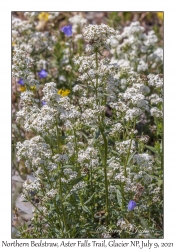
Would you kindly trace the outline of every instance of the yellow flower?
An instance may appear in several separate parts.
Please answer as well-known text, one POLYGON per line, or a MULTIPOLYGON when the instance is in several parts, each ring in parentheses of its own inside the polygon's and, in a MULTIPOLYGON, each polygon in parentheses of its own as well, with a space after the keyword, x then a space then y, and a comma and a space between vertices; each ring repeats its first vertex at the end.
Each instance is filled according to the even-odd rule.
POLYGON ((49 13, 45 12, 41 12, 38 16, 38 17, 40 21, 44 21, 47 22, 49 18, 49 13))
POLYGON ((63 97, 68 95, 70 92, 71 91, 67 89, 63 90, 65 89, 59 89, 58 92, 59 95, 63 96, 63 97))
MULTIPOLYGON (((26 86, 20 86, 19 89, 20 92, 25 92, 26 90, 26 86)), ((33 91, 36 90, 36 86, 31 86, 30 89, 31 90, 33 91)))
POLYGON ((162 12, 157 12, 157 15, 160 20, 163 20, 164 16, 164 13, 162 12))
POLYGON ((26 90, 26 86, 21 86, 19 89, 20 92, 25 92, 26 90))
POLYGON ((36 90, 36 86, 31 86, 30 89, 32 90, 36 90))
POLYGON ((15 42, 12 42, 12 45, 13 47, 17 45, 16 44, 15 42))

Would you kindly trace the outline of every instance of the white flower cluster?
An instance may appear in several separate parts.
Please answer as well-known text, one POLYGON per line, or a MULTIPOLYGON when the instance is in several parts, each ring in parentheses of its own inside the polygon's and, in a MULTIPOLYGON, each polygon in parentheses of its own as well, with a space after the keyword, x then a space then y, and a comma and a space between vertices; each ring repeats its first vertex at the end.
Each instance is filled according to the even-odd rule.
POLYGON ((117 152, 121 155, 122 154, 127 154, 129 150, 130 154, 134 152, 135 148, 135 141, 134 141, 130 139, 130 140, 123 141, 121 142, 117 142, 115 143, 117 152))
POLYGON ((50 198, 51 198, 55 197, 58 192, 58 190, 51 189, 51 190, 47 192, 46 196, 50 198))
MULTIPOLYGON (((46 22, 40 21, 39 22, 40 24, 41 22, 41 27, 39 27, 40 25, 38 24, 38 17, 39 13, 37 12, 24 12, 24 15, 25 19, 17 18, 12 15, 12 44, 13 48, 18 48, 29 54, 34 60, 34 65, 33 70, 34 68, 36 72, 42 69, 46 69, 46 63, 50 67, 52 67, 52 64, 50 60, 50 56, 55 45, 57 41, 57 36, 59 33, 59 31, 50 32, 50 30, 48 31, 39 31, 46 22), (47 55, 47 59, 46 56, 44 61, 43 59, 43 54, 47 55), (39 60, 43 60, 41 61, 39 63, 39 60), (35 30, 38 29, 38 31, 35 30)), ((53 20, 59 14, 58 12, 54 12, 50 13, 48 11, 49 19, 49 20, 53 20)), ((29 77, 32 79, 36 78, 36 76, 37 75, 29 77)), ((18 77, 21 77, 23 80, 22 75, 18 77)), ((34 83, 33 86, 35 85, 34 83)))
MULTIPOLYGON (((73 33, 77 33, 79 27, 81 28, 87 23, 87 19, 83 18, 83 16, 81 15, 74 15, 74 16, 69 18, 69 21, 72 25, 72 29, 73 33)), ((80 34, 81 36, 79 38, 82 38, 82 35, 80 34)), ((76 39, 78 39, 78 38, 77 36, 76 39)))
POLYGON ((73 169, 67 168, 66 167, 63 171, 65 176, 66 175, 67 175, 70 181, 71 180, 72 180, 76 178, 78 173, 77 172, 72 170, 73 169))
POLYGON ((145 96, 142 94, 143 84, 142 84, 136 83, 138 84, 133 84, 133 86, 129 88, 126 89, 125 93, 118 95, 122 97, 120 98, 123 98, 123 100, 127 101, 127 105, 130 105, 132 102, 132 105, 137 107, 138 108, 146 110, 149 110, 148 103, 146 99, 145 101, 145 96))
MULTIPOLYGON (((115 77, 115 75, 118 70, 118 65, 109 63, 109 61, 105 59, 98 62, 98 70, 96 67, 96 60, 94 54, 90 56, 84 56, 77 58, 75 58, 75 64, 79 66, 78 70, 80 74, 78 78, 79 81, 83 82, 87 82, 87 86, 88 84, 90 91, 93 87, 97 92, 99 97, 103 97, 105 92, 109 97, 111 99, 115 99, 118 92, 118 81, 115 77), (98 81, 96 81, 97 76, 98 77, 98 81)), ((73 90, 76 91, 76 88, 81 92, 83 92, 83 87, 81 90, 77 87, 73 90)))
MULTIPOLYGON (((17 18, 12 15, 12 43, 19 47, 21 49, 29 53, 33 52, 34 53, 38 53, 45 49, 49 50, 53 50, 53 46, 56 42, 56 36, 50 34, 48 31, 42 32, 38 31, 37 33, 35 28, 37 23, 33 20, 37 18, 38 14, 39 13, 33 12, 26 12, 28 13, 24 13, 24 14, 27 19, 28 20, 23 20, 19 18, 17 18)), ((49 15, 51 19, 53 15, 49 15)))
POLYGON ((19 142, 18 142, 16 147, 18 151, 17 150, 17 154, 18 160, 23 159, 28 159, 31 163, 33 167, 38 167, 38 164, 42 164, 44 159, 45 160, 46 160, 50 158, 52 154, 50 147, 50 145, 45 143, 44 139, 40 136, 36 136, 29 140, 25 140, 23 143, 19 142))
POLYGON ((86 26, 84 30, 83 36, 86 42, 93 46, 94 48, 107 47, 107 40, 112 36, 116 35, 116 31, 108 26, 104 24, 98 25, 93 25, 89 24, 91 25, 86 26))
POLYGON ((57 154, 53 156, 54 163, 55 162, 57 163, 62 162, 67 162, 68 160, 68 156, 65 154, 57 154))
POLYGON ((71 188, 71 192, 77 192, 83 189, 86 185, 87 184, 83 181, 80 182, 74 185, 72 189, 71 188))
POLYGON ((147 76, 148 80, 148 85, 151 86, 155 87, 156 88, 162 88, 163 86, 163 78, 159 76, 161 75, 150 74, 147 76))
POLYGON ((150 109, 151 116, 155 117, 156 118, 163 118, 163 112, 156 107, 154 107, 150 109))
MULTIPOLYGON (((150 91, 150 87, 144 85, 144 84, 143 80, 139 79, 137 78, 139 77, 133 77, 132 81, 129 77, 128 82, 130 84, 125 90, 120 93, 119 92, 118 95, 116 91, 117 99, 117 102, 115 97, 113 94, 113 98, 111 98, 111 94, 109 92, 109 104, 112 109, 113 109, 113 113, 120 119, 121 118, 125 118, 127 122, 128 121, 139 121, 141 118, 145 113, 145 111, 148 112, 150 111, 150 107, 152 104, 152 102, 150 106, 149 100, 147 97, 150 91)), ((110 83, 108 84, 109 88, 110 88, 110 83)), ((120 88, 120 85, 118 85, 118 88, 120 88)))
POLYGON ((17 114, 17 119, 23 119, 24 123, 24 126, 25 130, 29 131, 34 130, 38 132, 38 133, 49 134, 55 135, 56 131, 55 129, 56 121, 58 118, 58 116, 63 109, 63 108, 59 103, 60 97, 57 92, 56 85, 56 84, 51 82, 51 83, 46 84, 46 85, 43 90, 44 94, 43 100, 48 104, 41 107, 43 108, 39 109, 37 103, 33 97, 33 93, 29 91, 25 91, 25 92, 21 94, 21 104, 22 108, 17 114))
POLYGON ((30 86, 34 86, 38 87, 39 85, 38 79, 37 81, 35 78, 35 77, 32 72, 31 69, 33 67, 34 61, 29 55, 28 53, 16 47, 14 49, 13 61, 12 70, 12 75, 13 77, 22 78, 24 82, 25 85, 30 86))
POLYGON ((123 218, 121 218, 117 221, 117 225, 121 230, 130 231, 135 231, 136 229, 135 225, 125 221, 123 218))
POLYGON ((41 179, 37 178, 33 181, 29 180, 31 179, 26 180, 23 184, 23 190, 22 197, 27 198, 29 196, 34 196, 40 189, 41 183, 40 185, 40 180, 41 179))
POLYGON ((150 98, 150 103, 153 104, 157 105, 157 104, 161 103, 159 104, 163 103, 163 99, 161 97, 160 98, 158 94, 152 94, 151 96, 150 94, 149 100, 150 98))
POLYGON ((112 61, 116 62, 119 65, 123 67, 129 66, 133 70, 139 72, 146 72, 150 68, 158 72, 160 72, 156 70, 163 65, 163 50, 161 47, 157 47, 156 42, 157 44, 158 39, 154 32, 155 31, 150 31, 146 35, 145 30, 138 21, 132 22, 129 26, 124 28, 122 33, 111 37, 110 40, 110 44, 112 48, 111 52, 113 55, 112 61))
POLYGON ((123 127, 121 123, 116 123, 111 126, 111 130, 109 134, 109 135, 114 137, 119 133, 123 131, 123 127))
POLYGON ((58 104, 59 100, 60 102, 60 97, 57 92, 58 92, 56 88, 56 83, 52 82, 48 83, 47 83, 43 89, 44 90, 42 90, 44 94, 43 98, 44 102, 45 100, 46 102, 49 107, 53 107, 58 108, 59 105, 58 104))
POLYGON ((147 154, 148 153, 144 153, 142 154, 138 154, 134 155, 133 160, 133 162, 140 166, 141 167, 148 167, 152 165, 152 159, 151 155, 147 154))
POLYGON ((49 16, 49 20, 53 20, 58 17, 60 13, 55 11, 51 12, 53 11, 48 11, 49 16))
POLYGON ((97 167, 99 163, 98 154, 97 150, 95 148, 91 147, 86 147, 88 148, 84 151, 85 150, 80 150, 78 154, 78 162, 79 162, 81 166, 89 168, 92 167, 97 167))

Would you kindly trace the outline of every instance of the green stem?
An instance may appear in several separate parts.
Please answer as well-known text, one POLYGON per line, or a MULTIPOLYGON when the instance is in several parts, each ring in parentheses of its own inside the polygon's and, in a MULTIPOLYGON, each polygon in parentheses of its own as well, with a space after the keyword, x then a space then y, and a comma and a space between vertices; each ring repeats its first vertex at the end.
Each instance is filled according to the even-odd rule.
MULTIPOLYGON (((127 179, 127 173, 126 169, 128 161, 130 154, 131 147, 132 143, 132 139, 131 137, 130 142, 129 148, 126 159, 124 166, 124 175, 127 179)), ((122 183, 121 187, 122 199, 122 210, 124 207, 124 187, 122 183)))
POLYGON ((128 152, 126 160, 124 166, 124 173, 125 177, 127 177, 127 173, 126 169, 129 157, 132 143, 132 137, 130 140, 130 143, 128 152))
MULTIPOLYGON (((91 190, 91 194, 89 195, 92 195, 93 194, 95 190, 93 180, 93 170, 91 165, 90 170, 90 180, 91 190)), ((93 203, 92 209, 93 215, 95 212, 95 199, 93 196, 92 205, 93 203)))
POLYGON ((57 138, 57 145, 58 153, 60 153, 60 143, 59 138, 60 140, 59 135, 58 123, 56 124, 57 138))
MULTIPOLYGON (((98 104, 97 96, 98 92, 97 94, 98 86, 98 76, 96 73, 96 84, 95 88, 96 100, 96 104, 98 104)), ((95 54, 96 66, 96 70, 98 70, 98 51, 96 51, 95 54)))
POLYGON ((106 137, 104 133, 104 129, 102 128, 100 128, 101 133, 104 141, 104 146, 105 150, 103 164, 104 162, 104 168, 105 184, 106 200, 106 226, 108 226, 109 222, 108 224, 109 212, 109 205, 108 190, 108 186, 107 171, 107 141, 106 137))
POLYGON ((76 150, 75 154, 76 160, 75 158, 76 165, 76 169, 78 173, 78 177, 82 176, 81 175, 80 166, 79 168, 78 161, 78 150, 77 141, 76 132, 74 128, 73 132, 74 131, 75 146, 75 152, 76 150))
POLYGON ((50 226, 54 229, 55 227, 54 223, 53 225, 52 222, 40 211, 42 210, 38 209, 38 208, 30 199, 29 201, 32 205, 33 206, 34 206, 39 213, 45 218, 50 226))
POLYGON ((121 188, 122 200, 122 211, 124 208, 124 186, 125 185, 121 184, 121 188))
MULTIPOLYGON (((62 190, 61 174, 61 167, 59 162, 59 187, 60 199, 63 215, 63 219, 66 231, 66 235, 67 233, 67 224, 66 219, 64 206, 62 202, 63 201, 62 190)), ((59 142, 60 140, 58 127, 58 123, 56 126, 57 132, 57 139, 58 153, 60 153, 60 142, 59 142)))
POLYGON ((60 184, 59 182, 60 186, 60 199, 63 215, 63 219, 66 231, 65 237, 67 234, 67 230, 68 232, 67 227, 67 225, 65 211, 63 203, 62 188, 61 175, 60 176, 59 180, 60 184))
MULTIPOLYGON (((69 63, 72 67, 73 66, 72 63, 72 56, 73 56, 72 52, 73 51, 74 51, 73 45, 73 41, 71 37, 69 41, 70 42, 69 51, 69 63), (72 49, 72 50, 71 52, 71 47, 72 49)), ((72 92, 72 83, 71 85, 72 78, 72 74, 69 74, 68 80, 69 79, 68 83, 70 92, 69 98, 72 99, 72 94, 71 96, 72 92)))
MULTIPOLYGON (((56 201, 54 198, 54 203, 55 209, 58 217, 59 225, 60 223, 60 228, 61 228, 60 213, 59 209, 58 208, 58 204, 57 206, 56 201)), ((52 189, 54 189, 54 188, 51 181, 50 180, 47 169, 44 167, 44 171, 47 177, 49 183, 52 189)), ((62 231, 63 234, 63 229, 61 229, 62 231)))

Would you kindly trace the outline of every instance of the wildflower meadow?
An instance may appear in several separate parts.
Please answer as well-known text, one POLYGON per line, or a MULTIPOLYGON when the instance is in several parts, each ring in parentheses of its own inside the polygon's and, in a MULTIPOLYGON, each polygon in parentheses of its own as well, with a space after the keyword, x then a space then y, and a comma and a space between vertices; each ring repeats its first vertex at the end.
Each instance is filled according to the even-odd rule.
POLYGON ((163 238, 163 85, 163 12, 12 12, 12 237, 17 238, 134 238, 163 238))

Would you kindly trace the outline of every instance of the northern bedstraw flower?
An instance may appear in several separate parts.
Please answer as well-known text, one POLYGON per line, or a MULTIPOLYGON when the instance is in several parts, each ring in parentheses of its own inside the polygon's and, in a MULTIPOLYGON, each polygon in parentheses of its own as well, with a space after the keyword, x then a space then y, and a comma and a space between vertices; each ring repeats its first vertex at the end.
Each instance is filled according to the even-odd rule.
POLYGON ((52 11, 47 12, 49 13, 49 20, 51 20, 55 19, 59 16, 60 12, 52 11))
POLYGON ((51 189, 51 190, 46 193, 46 196, 50 198, 51 198, 55 197, 58 192, 58 190, 51 189))
POLYGON ((78 193, 79 190, 83 190, 84 187, 85 189, 86 183, 83 181, 79 182, 79 183, 74 185, 72 189, 70 190, 72 194, 74 192, 77 193, 78 193))
POLYGON ((86 147, 88 148, 84 151, 85 150, 80 150, 78 156, 78 161, 80 164, 80 165, 88 168, 93 167, 97 167, 99 163, 98 154, 96 149, 91 147, 86 147))
POLYGON ((151 164, 152 160, 152 158, 149 154, 145 153, 141 154, 135 154, 133 158, 133 162, 137 164, 141 167, 145 167, 151 164))
POLYGON ((116 35, 116 31, 112 28, 111 28, 107 25, 103 24, 99 25, 93 25, 89 24, 89 25, 85 27, 83 34, 83 36, 86 42, 88 43, 92 46, 97 49, 97 48, 104 47, 102 48, 108 47, 108 42, 107 40, 112 36, 116 35))
MULTIPOLYGON (((84 19, 82 15, 74 15, 74 16, 69 18, 69 21, 72 25, 72 32, 74 33, 78 33, 79 26, 81 29, 85 23, 86 25, 87 21, 85 18, 84 19)), ((83 35, 79 34, 79 38, 82 38, 82 36, 83 35)), ((78 40, 78 36, 76 39, 78 40)))
POLYGON ((27 52, 22 50, 17 47, 15 47, 14 50, 14 52, 12 60, 13 64, 12 65, 12 76, 15 77, 19 78, 19 79, 18 83, 24 86, 20 86, 23 87, 25 86, 21 83, 25 83, 26 88, 27 87, 36 86, 37 89, 39 85, 39 84, 38 80, 36 80, 34 75, 32 72, 32 68, 34 64, 34 60, 31 58, 27 52))
POLYGON ((152 107, 150 110, 151 116, 152 116, 156 118, 163 118, 163 112, 156 107, 152 107))
POLYGON ((147 76, 148 80, 148 85, 151 86, 152 86, 158 89, 163 87, 163 78, 159 75, 154 74, 150 74, 147 76))
MULTIPOLYGON (((36 24, 36 20, 38 17, 38 13, 36 12, 24 12, 25 20, 18 18, 14 17, 14 15, 12 15, 12 41, 17 44, 15 45, 18 47, 23 50, 24 50, 29 53, 30 53, 31 57, 39 59, 43 58, 42 54, 43 55, 42 51, 47 51, 49 56, 49 51, 53 49, 53 46, 57 41, 55 34, 55 31, 53 35, 51 28, 49 33, 48 31, 40 32, 41 31, 36 32, 36 28, 39 30, 44 28, 48 20, 47 13, 41 15, 42 20, 39 20, 37 27, 36 24)), ((54 18, 54 14, 50 14, 48 11, 49 15, 49 21, 53 16, 54 18)))
POLYGON ((163 67, 163 49, 158 46, 158 38, 153 30, 149 31, 147 35, 144 27, 143 28, 138 21, 132 22, 129 26, 125 27, 121 33, 113 36, 108 40, 111 46, 111 52, 113 56, 112 61, 123 67, 129 66, 133 70, 138 73, 139 72, 145 72, 150 69, 158 73, 163 70, 162 65, 163 67))
POLYGON ((27 197, 30 193, 31 195, 31 192, 35 192, 37 193, 39 191, 40 187, 40 179, 38 178, 36 179, 33 181, 32 181, 29 179, 24 182, 23 187, 23 192, 24 190, 23 195, 24 193, 27 197))
POLYGON ((128 152, 129 149, 131 155, 131 153, 133 153, 136 147, 135 141, 131 139, 125 141, 124 140, 120 142, 117 142, 115 143, 116 147, 117 150, 120 155, 125 154, 128 152))
POLYGON ((160 96, 156 94, 151 94, 153 95, 149 96, 150 102, 152 104, 156 104, 156 105, 160 103, 163 103, 163 101, 162 97, 158 97, 160 96))

